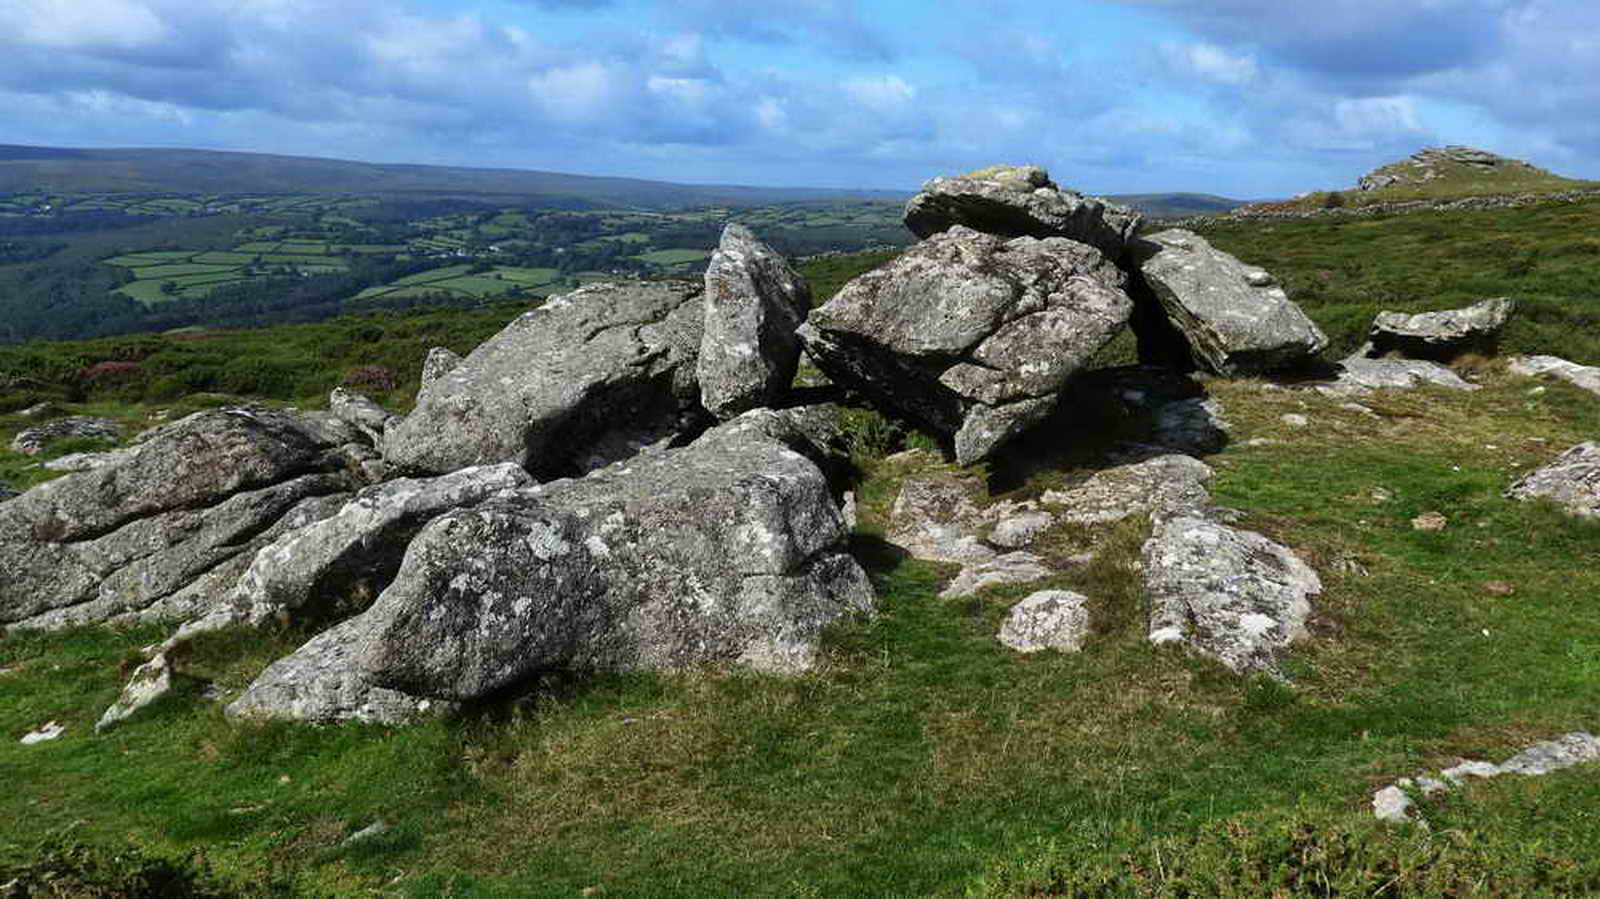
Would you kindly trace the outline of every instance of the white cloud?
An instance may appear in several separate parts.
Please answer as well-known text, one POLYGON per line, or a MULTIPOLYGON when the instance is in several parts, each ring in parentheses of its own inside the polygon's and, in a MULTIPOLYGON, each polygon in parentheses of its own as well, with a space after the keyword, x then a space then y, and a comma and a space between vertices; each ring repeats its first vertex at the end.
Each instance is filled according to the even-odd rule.
POLYGON ((847 80, 842 85, 847 94, 859 104, 873 110, 883 112, 898 112, 913 103, 917 96, 917 89, 895 74, 873 78, 860 78, 847 80))
POLYGON ((1184 44, 1169 42, 1161 45, 1161 55, 1176 74, 1222 85, 1241 86, 1255 82, 1261 73, 1254 53, 1235 53, 1209 41, 1184 44))
POLYGON ((0 30, 14 35, 16 42, 55 49, 115 48, 128 49, 149 46, 171 38, 171 30, 149 6, 132 0, 13 0, 0 6, 0 30))

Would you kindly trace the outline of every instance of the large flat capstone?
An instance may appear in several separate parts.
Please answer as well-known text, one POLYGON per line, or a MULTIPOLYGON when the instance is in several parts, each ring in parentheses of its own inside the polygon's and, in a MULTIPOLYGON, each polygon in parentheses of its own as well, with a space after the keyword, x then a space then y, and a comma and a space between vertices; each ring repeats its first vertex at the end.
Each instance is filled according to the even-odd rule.
POLYGON ((917 420, 950 439, 960 465, 982 459, 1053 411, 1068 380, 1125 326, 1133 303, 1123 291, 1125 277, 1098 249, 1063 238, 1001 238, 958 225, 918 243, 888 265, 854 279, 826 304, 814 311, 799 332, 809 355, 834 381, 860 389, 878 404, 917 420))

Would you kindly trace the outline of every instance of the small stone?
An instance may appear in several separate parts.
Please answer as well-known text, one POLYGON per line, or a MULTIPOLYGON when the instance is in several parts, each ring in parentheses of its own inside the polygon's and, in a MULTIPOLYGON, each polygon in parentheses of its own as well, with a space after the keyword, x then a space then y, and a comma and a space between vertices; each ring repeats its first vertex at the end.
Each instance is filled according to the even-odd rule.
POLYGON ((1302 414, 1296 413, 1288 413, 1281 416, 1282 423, 1290 427, 1301 428, 1308 426, 1310 422, 1308 417, 1302 414))
POLYGON ((1514 586, 1506 582, 1500 581, 1493 581, 1485 584, 1484 587, 1485 592, 1491 595, 1499 597, 1508 597, 1514 595, 1516 591, 1514 586))
POLYGON ((165 655, 159 653, 150 660, 136 669, 116 702, 107 709, 95 726, 95 731, 99 733, 117 724, 171 692, 173 671, 165 655))
POLYGON ((379 820, 346 838, 342 844, 342 848, 347 848, 380 835, 388 831, 390 827, 386 822, 379 820))
POLYGON ((1373 502, 1378 503, 1386 503, 1393 500, 1394 496, 1393 492, 1380 486, 1372 488, 1370 495, 1373 502))
POLYGON ((57 739, 64 733, 64 726, 53 720, 22 737, 20 741, 21 745, 32 745, 57 739))
POLYGON ((1444 530, 1448 522, 1447 518, 1442 514, 1436 511, 1431 511, 1422 514, 1411 520, 1411 525, 1414 530, 1430 532, 1438 532, 1444 530))
POLYGON ((1381 820, 1392 822, 1406 822, 1410 820, 1409 813, 1415 803, 1399 786, 1390 786, 1378 791, 1374 796, 1372 803, 1375 817, 1381 820))
POLYGON ((1441 777, 1452 783, 1459 783, 1467 777, 1492 778, 1504 773, 1499 766, 1488 762, 1472 760, 1467 760, 1451 768, 1441 771, 1441 777))
POLYGON ((1075 592, 1060 590, 1045 590, 1028 596, 1012 608, 997 637, 1001 643, 1019 652, 1032 653, 1050 649, 1066 652, 1079 652, 1089 628, 1089 618, 1085 605, 1087 598, 1075 592))

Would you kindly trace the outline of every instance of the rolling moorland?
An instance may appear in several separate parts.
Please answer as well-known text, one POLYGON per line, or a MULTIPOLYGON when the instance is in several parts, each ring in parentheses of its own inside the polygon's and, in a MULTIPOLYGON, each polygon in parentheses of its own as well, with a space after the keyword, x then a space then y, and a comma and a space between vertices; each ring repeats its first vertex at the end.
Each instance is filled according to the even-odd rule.
MULTIPOLYGON (((472 305, 488 298, 545 296, 620 274, 658 275, 687 272, 707 260, 724 224, 736 221, 758 230, 769 244, 794 257, 903 244, 910 238, 898 221, 904 197, 890 192, 719 187, 527 172, 373 165, 332 160, 175 150, 124 151, 0 146, 0 343, 203 327, 247 327, 323 320, 340 314, 434 303, 472 305)), ((1200 194, 1147 194, 1119 198, 1153 215, 1175 217, 1229 209, 1239 202, 1200 194)))
MULTIPOLYGON (((235 691, 309 635, 220 633, 196 644, 181 666, 185 686, 138 719, 98 737, 92 726, 159 627, 6 634, 0 651, 0 781, 0 881, 55 882, 61 895, 172 884, 176 895, 706 895, 1266 895, 1586 894, 1600 889, 1600 781, 1591 765, 1546 776, 1474 782, 1423 802, 1428 828, 1373 821, 1374 789, 1463 758, 1504 759, 1532 742, 1600 724, 1600 554, 1600 526, 1500 495, 1510 480, 1600 428, 1600 397, 1509 373, 1504 356, 1539 352, 1600 366, 1600 197, 1511 208, 1219 220, 1194 225, 1216 246, 1271 271, 1331 339, 1330 360, 1359 347, 1376 312, 1453 308, 1493 295, 1518 302, 1497 351, 1454 360, 1479 391, 1382 391, 1350 410, 1343 400, 1246 379, 1204 379, 1231 426, 1210 489, 1250 527, 1292 548, 1323 576, 1310 637, 1290 653, 1287 682, 1247 676, 1146 641, 1136 560, 1150 524, 1139 517, 1102 531, 1062 525, 1042 537, 1047 557, 1095 550, 1099 561, 1049 581, 1092 597, 1093 636, 1083 653, 1014 655, 993 637, 1008 607, 1032 588, 995 587, 958 601, 936 596, 956 568, 902 557, 882 542, 890 507, 906 476, 953 466, 898 452, 936 444, 914 427, 859 404, 842 410, 861 513, 853 544, 878 593, 879 615, 834 629, 817 670, 793 679, 718 671, 551 679, 449 718, 403 729, 230 724, 210 696, 235 691), (68 727, 58 742, 22 747, 14 739, 53 718, 68 727), (1448 518, 1444 530, 1416 530, 1410 522, 1431 511, 1448 518)), ((321 406, 332 386, 353 386, 398 413, 411 407, 430 346, 465 353, 535 301, 527 299, 388 310, 255 330, 214 330, 0 346, 0 441, 31 423, 20 411, 39 403, 120 420, 129 432, 189 411, 250 400, 321 406)), ((1086 450, 1118 435, 1062 419, 979 468, 991 500, 1028 498, 1084 480, 1086 450)), ((893 251, 814 258, 801 267, 818 303, 893 251)), ((0 451, 0 480, 22 489, 55 475, 35 462, 111 444, 65 440, 33 458, 0 451)), ((1133 361, 1131 337, 1107 346, 1098 366, 1133 361)))

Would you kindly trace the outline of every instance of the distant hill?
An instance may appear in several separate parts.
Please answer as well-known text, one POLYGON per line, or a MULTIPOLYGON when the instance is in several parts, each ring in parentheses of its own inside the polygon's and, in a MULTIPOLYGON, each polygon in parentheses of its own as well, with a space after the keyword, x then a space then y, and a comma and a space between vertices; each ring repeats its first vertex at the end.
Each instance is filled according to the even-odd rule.
POLYGON ((1111 195, 1108 199, 1133 207, 1147 217, 1155 219, 1173 219, 1224 212, 1244 205, 1246 201, 1207 194, 1178 192, 1167 193, 1111 195))
POLYGON ((903 193, 891 191, 756 187, 732 185, 692 185, 628 178, 585 176, 542 171, 367 163, 333 159, 187 149, 77 149, 0 145, 0 193, 43 191, 82 193, 300 193, 323 194, 515 196, 567 207, 619 207, 665 209, 704 206, 752 206, 853 197, 878 199, 901 198, 903 193))
POLYGON ((1353 188, 1341 191, 1317 191, 1283 202, 1252 204, 1246 212, 1291 212, 1304 209, 1375 206, 1398 203, 1446 203, 1476 197, 1532 194, 1537 195, 1600 187, 1600 183, 1566 178, 1524 161, 1476 148, 1463 146, 1427 147, 1402 160, 1383 165, 1360 177, 1353 188))

